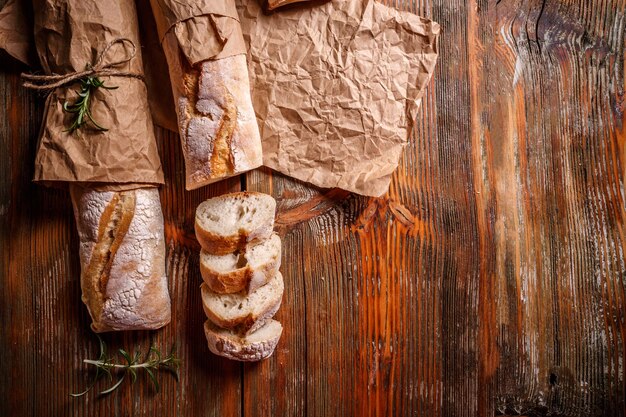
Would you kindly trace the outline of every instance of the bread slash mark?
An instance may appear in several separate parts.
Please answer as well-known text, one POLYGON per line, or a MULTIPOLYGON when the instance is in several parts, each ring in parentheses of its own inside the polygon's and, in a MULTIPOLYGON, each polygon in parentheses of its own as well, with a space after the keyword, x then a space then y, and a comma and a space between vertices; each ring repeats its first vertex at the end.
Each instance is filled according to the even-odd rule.
MULTIPOLYGON (((221 177, 225 174, 233 173, 235 169, 234 160, 232 153, 232 137, 236 128, 237 118, 237 109, 234 98, 223 85, 220 92, 212 92, 215 94, 220 94, 224 102, 223 114, 221 118, 219 127, 214 138, 207 137, 206 139, 209 143, 209 156, 207 162, 207 175, 214 178, 221 177)), ((197 103, 199 99, 199 93, 201 70, 196 66, 190 66, 183 54, 180 61, 184 67, 185 76, 183 80, 185 95, 188 98, 186 108, 186 112, 188 117, 181 128, 181 136, 184 142, 188 155, 194 154, 187 143, 186 137, 188 133, 189 122, 194 118, 207 116, 197 110, 197 103)))
POLYGON ((211 169, 211 175, 214 177, 220 177, 230 173, 234 172, 234 163, 232 153, 232 147, 231 142, 236 127, 237 119, 237 108, 235 104, 234 97, 224 87, 224 102, 226 107, 221 120, 220 126, 214 139, 214 145, 213 152, 210 163, 211 169))
MULTIPOLYGON (((185 97, 187 97, 186 106, 186 113, 188 117, 183 119, 179 118, 181 139, 186 150, 186 155, 191 155, 191 151, 187 139, 189 124, 193 117, 202 117, 203 115, 197 111, 196 107, 199 94, 199 89, 200 71, 197 67, 189 65, 189 64, 185 56, 180 52, 179 62, 184 66, 184 73, 183 82, 185 97)), ((211 146, 209 150, 209 155, 212 155, 213 149, 211 146)))
POLYGON ((83 288, 96 296, 88 298, 88 307, 93 317, 100 318, 105 300, 106 289, 110 272, 115 255, 128 231, 131 221, 134 216, 136 200, 135 190, 117 192, 108 204, 101 217, 99 225, 99 232, 97 242, 94 247, 90 261, 84 275, 86 277, 97 277, 92 280, 83 280, 83 288))

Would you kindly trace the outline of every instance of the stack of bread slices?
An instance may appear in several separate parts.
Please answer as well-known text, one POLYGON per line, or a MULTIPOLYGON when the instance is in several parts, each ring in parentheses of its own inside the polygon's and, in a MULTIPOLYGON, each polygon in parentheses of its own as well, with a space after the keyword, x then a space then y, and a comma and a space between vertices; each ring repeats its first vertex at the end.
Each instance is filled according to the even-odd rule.
POLYGON ((282 333, 282 325, 272 318, 281 305, 284 288, 283 278, 279 270, 281 259, 281 238, 273 232, 276 204, 275 200, 267 194, 251 192, 239 192, 225 195, 207 200, 200 204, 196 210, 195 229, 197 238, 201 246, 200 265, 203 282, 201 289, 203 308, 208 318, 204 326, 209 348, 214 354, 241 361, 257 361, 269 357, 273 352, 282 333))

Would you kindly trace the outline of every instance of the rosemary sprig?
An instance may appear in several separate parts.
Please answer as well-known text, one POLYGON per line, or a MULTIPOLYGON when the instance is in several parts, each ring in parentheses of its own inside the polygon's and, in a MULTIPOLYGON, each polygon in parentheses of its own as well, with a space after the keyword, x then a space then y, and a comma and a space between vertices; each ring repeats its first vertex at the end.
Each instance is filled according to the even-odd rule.
POLYGON ((109 130, 96 122, 93 117, 90 110, 90 101, 93 93, 99 88, 103 88, 109 90, 117 89, 117 86, 106 86, 102 80, 94 76, 88 76, 79 80, 81 87, 79 92, 77 92, 78 96, 77 100, 73 104, 66 100, 63 105, 63 109, 65 112, 75 114, 74 119, 69 128, 64 131, 71 133, 83 127, 89 121, 93 124, 96 130, 101 131, 105 131, 109 130))
POLYGON ((116 363, 113 358, 108 356, 105 342, 98 336, 100 344, 100 354, 97 360, 86 359, 82 361, 89 365, 96 366, 96 375, 88 387, 83 391, 79 393, 71 393, 71 397, 79 397, 88 393, 95 385, 99 379, 106 375, 112 383, 113 377, 112 371, 117 370, 121 375, 115 384, 104 390, 98 394, 105 395, 114 391, 121 386, 127 375, 130 375, 132 384, 137 380, 137 371, 145 370, 157 393, 160 387, 157 379, 155 375, 155 371, 160 370, 166 370, 172 372, 178 381, 178 368, 181 361, 175 355, 174 347, 173 346, 168 356, 163 357, 160 351, 152 345, 142 363, 141 356, 137 351, 133 357, 125 349, 119 349, 118 354, 123 358, 125 363, 116 363))

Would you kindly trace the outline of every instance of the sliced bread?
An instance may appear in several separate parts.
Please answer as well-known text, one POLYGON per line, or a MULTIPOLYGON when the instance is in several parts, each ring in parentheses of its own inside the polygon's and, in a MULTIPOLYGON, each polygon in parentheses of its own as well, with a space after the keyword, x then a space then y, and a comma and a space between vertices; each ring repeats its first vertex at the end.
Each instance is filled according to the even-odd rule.
POLYGON ((281 239, 277 234, 273 234, 269 239, 247 247, 244 254, 239 252, 223 255, 214 255, 202 250, 200 256, 200 269, 204 281, 214 292, 224 294, 243 291, 252 292, 264 285, 278 273, 281 261, 281 239))
POLYGON ((238 192, 209 199, 200 204, 196 210, 195 227, 196 236, 203 249, 207 252, 216 255, 221 255, 244 250, 249 243, 269 238, 273 231, 276 203, 270 195, 254 192, 238 192))
POLYGON ((205 323, 204 328, 209 348, 214 354, 235 360, 244 361, 258 361, 267 358, 273 353, 282 333, 282 325, 277 321, 270 319, 266 324, 254 332, 243 337, 230 330, 219 328, 208 319, 205 323))
POLYGON ((284 287, 282 275, 279 271, 267 284, 250 293, 241 292, 232 294, 220 294, 213 291, 204 283, 200 286, 203 306, 206 316, 217 326, 228 329, 235 329, 242 334, 254 332, 276 313, 281 304, 284 287))

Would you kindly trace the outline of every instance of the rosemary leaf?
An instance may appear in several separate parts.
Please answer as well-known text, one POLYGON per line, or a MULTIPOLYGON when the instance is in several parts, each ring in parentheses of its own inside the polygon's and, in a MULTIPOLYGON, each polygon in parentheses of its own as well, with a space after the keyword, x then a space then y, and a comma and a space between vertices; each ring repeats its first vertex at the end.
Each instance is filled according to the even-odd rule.
POLYGON ((105 390, 100 392, 100 395, 105 395, 109 394, 117 389, 121 384, 124 380, 125 376, 125 374, 123 374, 118 381, 118 382, 109 388, 105 390))
POLYGON ((147 368, 146 367, 146 371, 149 377, 152 382, 156 392, 159 392, 159 385, 158 381, 154 375, 151 369, 147 368))

